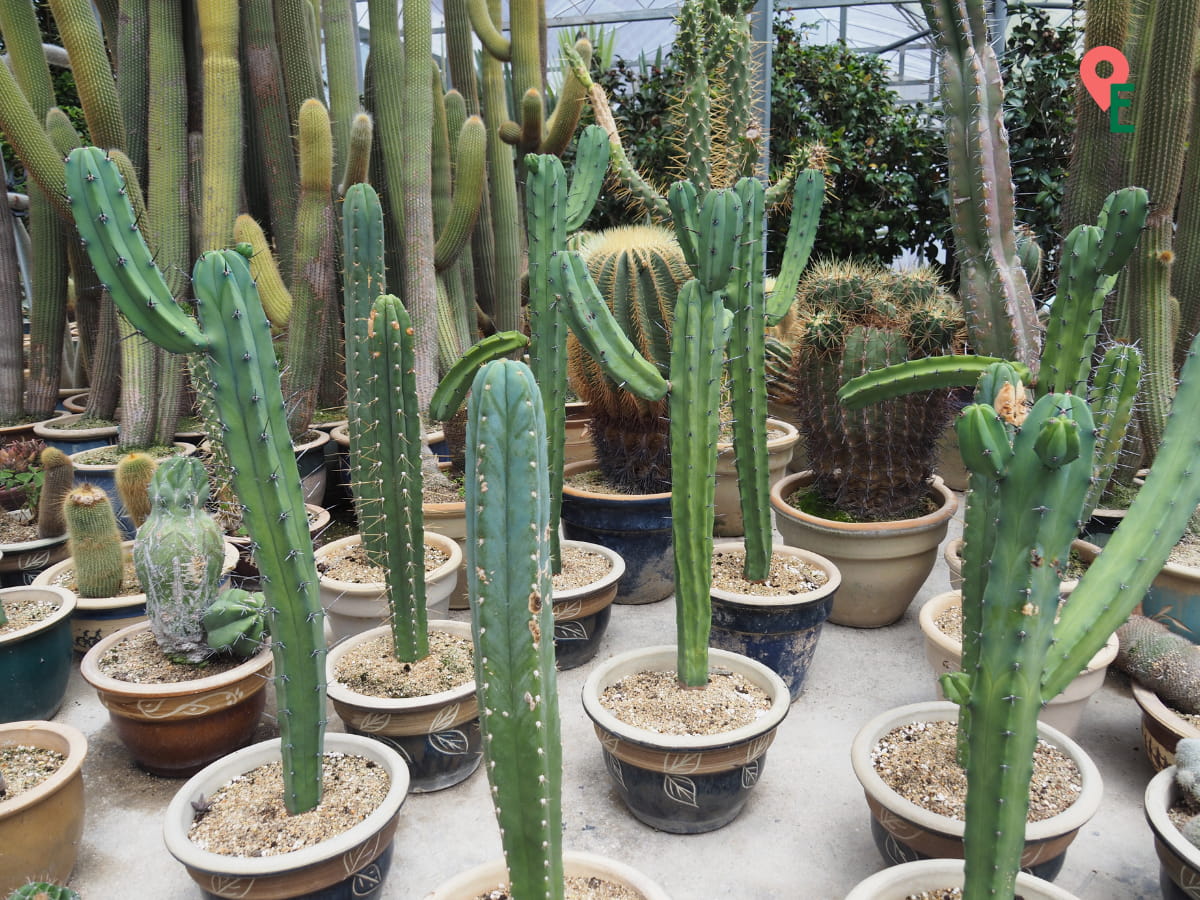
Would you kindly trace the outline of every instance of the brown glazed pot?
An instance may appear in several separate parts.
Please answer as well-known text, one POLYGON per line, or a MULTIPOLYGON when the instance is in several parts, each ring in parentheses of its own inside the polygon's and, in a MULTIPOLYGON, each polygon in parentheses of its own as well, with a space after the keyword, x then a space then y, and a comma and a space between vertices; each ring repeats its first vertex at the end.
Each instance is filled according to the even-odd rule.
POLYGON ((1200 849, 1186 839, 1171 819, 1169 811, 1179 800, 1180 790, 1176 782, 1176 769, 1172 766, 1161 771, 1149 782, 1144 795, 1145 816, 1154 835, 1155 849, 1160 862, 1160 887, 1164 900, 1190 900, 1200 895, 1200 849))
POLYGON ((192 774, 217 759, 245 745, 251 739, 265 707, 267 686, 272 660, 270 648, 265 646, 256 656, 230 671, 185 682, 162 684, 136 684, 111 678, 100 671, 99 660, 118 643, 149 628, 149 622, 137 623, 103 639, 88 651, 81 662, 80 673, 96 690, 119 737, 138 765, 151 773, 168 777, 183 777, 192 774))
POLYGON ((1156 694, 1136 682, 1132 682, 1131 686, 1134 699, 1141 711, 1141 728, 1143 741, 1149 760, 1158 772, 1175 764, 1175 747, 1182 738, 1200 738, 1200 731, 1162 702, 1156 694))
POLYGON ((0 896, 5 896, 31 879, 48 880, 65 884, 74 866, 84 826, 84 793, 82 767, 87 751, 87 739, 78 729, 64 724, 41 721, 24 721, 0 725, 0 746, 32 746, 53 750, 66 758, 59 770, 32 789, 10 800, 0 802, 0 896))
POLYGON ((829 617, 831 623, 865 628, 887 626, 901 618, 931 572, 936 559, 937 549, 947 532, 949 522, 957 508, 957 499, 937 475, 930 480, 929 495, 938 506, 935 512, 913 519, 866 523, 842 523, 810 515, 790 505, 785 499, 812 482, 813 474, 809 471, 786 477, 771 488, 771 501, 776 513, 777 526, 786 544, 812 551, 830 560, 842 573, 842 582, 829 617))

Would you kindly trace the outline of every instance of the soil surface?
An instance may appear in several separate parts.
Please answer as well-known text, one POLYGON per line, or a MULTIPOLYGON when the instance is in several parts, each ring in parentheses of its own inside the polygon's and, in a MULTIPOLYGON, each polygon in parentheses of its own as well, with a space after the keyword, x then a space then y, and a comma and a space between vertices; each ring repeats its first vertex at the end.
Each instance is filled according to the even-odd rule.
POLYGON ((35 787, 55 773, 65 761, 65 756, 55 750, 21 745, 0 747, 0 801, 8 801, 35 787))
POLYGON ((564 591, 596 583, 611 571, 612 565, 609 559, 600 553, 572 546, 562 546, 561 551, 561 559, 562 565, 560 573, 552 576, 552 591, 564 591))
POLYGON ((390 632, 355 646, 339 658, 334 670, 337 681, 356 693, 373 697, 395 699, 427 696, 454 688, 474 680, 473 642, 467 638, 432 629, 429 634, 430 653, 426 658, 410 663, 396 660, 390 632))
POLYGON ((197 813, 187 836, 197 847, 225 856, 250 857, 274 856, 317 844, 347 830, 365 819, 384 799, 390 786, 389 774, 373 760, 328 751, 324 756, 322 801, 313 810, 297 815, 289 815, 284 805, 281 763, 273 762, 245 773, 217 791, 212 797, 192 801, 197 813))
MULTIPOLYGON (((317 564, 318 573, 332 579, 357 584, 381 584, 385 582, 386 574, 383 567, 372 564, 368 559, 365 549, 361 542, 344 548, 336 554, 324 556, 317 564)), ((424 570, 427 575, 445 563, 449 558, 447 554, 435 547, 424 545, 424 570)))
POLYGON ((712 668, 708 685, 700 688, 685 688, 680 685, 674 672, 641 672, 623 678, 602 691, 599 700, 604 707, 622 722, 656 733, 680 735, 710 735, 723 733, 753 723, 771 708, 771 700, 765 692, 739 674, 712 668))
POLYGON ((3 598, 3 609, 8 621, 5 625, 0 626, 0 636, 20 630, 50 617, 59 609, 60 604, 56 597, 33 595, 19 598, 9 595, 3 598))
POLYGON ((564 477, 564 484, 574 489, 591 493, 612 494, 632 496, 642 496, 636 491, 631 489, 627 486, 610 480, 598 469, 592 469, 574 474, 564 477))
POLYGON ((1200 535, 1186 533, 1172 550, 1168 557, 1167 562, 1185 566, 1200 567, 1200 535))
MULTIPOLYGON (((966 774, 956 763, 956 724, 952 722, 915 722, 894 729, 881 739, 871 753, 875 770, 888 786, 907 799, 930 812, 962 820, 965 816, 966 774)), ((1082 787, 1080 774, 1074 762, 1061 751, 1039 739, 1034 754, 1034 768, 1030 791, 1029 822, 1041 821, 1066 810, 1074 803, 1082 787)))
MULTIPOLYGON (((565 897, 569 900, 643 900, 643 895, 636 890, 596 877, 569 877, 565 879, 565 897)), ((513 900, 506 886, 497 888, 480 894, 474 900, 513 900)))
MULTIPOLYGON (((119 597, 145 593, 138 578, 132 558, 126 557, 122 581, 118 590, 112 597, 119 597)), ((65 567, 53 581, 54 585, 65 588, 74 592, 81 597, 86 597, 79 590, 76 580, 74 567, 65 567)))
POLYGON ((747 581, 742 574, 745 561, 745 551, 739 548, 732 550, 718 550, 713 552, 713 586, 733 593, 755 596, 785 596, 809 593, 828 583, 828 574, 795 557, 782 554, 772 554, 767 580, 761 583, 747 581))
POLYGON ((122 640, 108 650, 98 661, 98 667, 102 673, 114 679, 135 684, 161 684, 185 682, 222 673, 240 666, 245 660, 224 656, 213 656, 201 663, 175 663, 165 656, 149 629, 122 640))
POLYGON ((11 516, 2 516, 0 520, 0 545, 8 545, 39 540, 37 522, 24 522, 11 516))
MULTIPOLYGON (((89 465, 116 465, 124 456, 128 455, 130 451, 121 450, 114 446, 97 448, 93 450, 87 451, 75 459, 76 464, 89 465)), ((179 447, 165 445, 147 448, 136 452, 152 457, 156 460, 160 460, 182 454, 179 447)))

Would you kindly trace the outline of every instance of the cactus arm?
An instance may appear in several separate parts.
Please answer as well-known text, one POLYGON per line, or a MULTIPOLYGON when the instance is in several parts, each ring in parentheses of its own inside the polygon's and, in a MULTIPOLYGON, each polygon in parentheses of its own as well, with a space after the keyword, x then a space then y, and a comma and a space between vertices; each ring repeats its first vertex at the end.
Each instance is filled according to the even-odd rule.
POLYGON ((438 236, 434 250, 434 268, 440 272, 454 264, 468 243, 477 221, 486 181, 486 130, 481 118, 474 116, 467 120, 459 134, 455 166, 455 180, 451 206, 444 228, 438 236))
POLYGON ((237 244, 249 244, 252 250, 250 261, 251 272, 257 284, 260 298, 266 313, 273 326, 280 328, 286 326, 290 318, 293 304, 293 298, 285 283, 267 237, 261 226, 249 214, 240 214, 234 222, 234 239, 237 244))
POLYGON ((203 53, 203 134, 204 150, 201 160, 201 247, 223 247, 231 244, 234 221, 239 211, 239 199, 242 182, 243 146, 242 127, 243 119, 241 80, 238 46, 239 27, 237 5, 233 0, 214 0, 198 5, 198 22, 203 53))
POLYGON ((200 319, 209 341, 209 371, 233 481, 261 574, 277 672, 276 686, 282 744, 285 806, 292 815, 316 807, 321 795, 321 760, 325 719, 324 638, 316 569, 296 460, 287 431, 285 409, 268 322, 258 300, 246 259, 235 251, 212 251, 201 256, 194 267, 193 282, 199 303, 200 319))
MULTIPOLYGON (((993 365, 1004 360, 985 356, 955 356, 924 357, 907 361, 868 372, 847 381, 838 391, 837 399, 847 410, 857 410, 874 403, 920 391, 969 386, 976 383, 981 375, 993 365)), ((1027 380, 1030 376, 1028 368, 1019 363, 1010 363, 1021 380, 1027 380)))
POLYGON ((815 169, 807 169, 797 176, 792 202, 792 209, 789 228, 780 269, 773 289, 767 300, 766 321, 769 326, 779 322, 793 304, 800 277, 809 259, 815 239, 826 187, 823 173, 815 169))
POLYGON ((561 747, 553 642, 549 553, 549 488, 542 403, 531 372, 522 364, 507 360, 490 361, 475 377, 469 409, 467 449, 467 569, 476 665, 476 679, 489 780, 501 831, 513 896, 562 900, 561 747))
POLYGON ((368 386, 368 400, 357 407, 366 441, 359 444, 371 477, 377 479, 377 502, 360 506, 363 517, 362 528, 374 530, 387 577, 394 657, 403 662, 414 662, 429 655, 425 593, 423 522, 421 501, 422 479, 420 460, 421 429, 416 390, 414 337, 410 317, 397 297, 385 294, 375 299, 367 325, 367 350, 360 375, 368 386))
POLYGON ((592 53, 591 43, 582 36, 568 52, 575 59, 565 60, 562 85, 557 97, 554 109, 545 125, 538 152, 544 154, 561 155, 568 145, 577 128, 592 80, 587 73, 592 53))
POLYGON ((582 259, 576 251, 557 251, 552 256, 548 277, 559 302, 566 301, 566 312, 571 329, 592 358, 601 365, 607 375, 637 396, 647 400, 658 400, 666 395, 669 385, 653 363, 645 359, 624 333, 601 296, 582 259))
POLYGON ((519 332, 499 332, 482 339, 467 349, 443 377, 430 403, 430 415, 433 420, 446 421, 458 412, 466 398, 476 373, 487 362, 506 357, 530 344, 530 338, 519 332))
POLYGON ((8 67, 4 66, 0 74, 0 127, 32 179, 45 194, 61 217, 68 220, 71 216, 63 173, 62 158, 52 145, 32 107, 8 67))
POLYGON ((734 314, 728 350, 735 461, 742 514, 745 525, 745 558, 743 576, 749 581, 765 581, 769 573, 772 541, 769 496, 766 412, 764 262, 763 229, 756 225, 764 220, 764 188, 759 180, 747 177, 739 180, 735 189, 742 203, 745 221, 750 223, 738 244, 737 266, 730 280, 727 304, 734 314))
POLYGON ((188 353, 204 349, 208 344, 196 323, 174 300, 138 230, 130 202, 124 192, 125 186, 115 163, 98 148, 86 147, 71 152, 66 165, 71 205, 78 228, 98 277, 109 290, 115 303, 138 331, 171 353, 188 353))
POLYGON ((350 152, 352 122, 359 108, 360 85, 357 52, 357 24, 355 14, 357 6, 352 0, 323 0, 320 7, 322 18, 326 68, 329 90, 329 104, 334 140, 334 172, 344 171, 350 152))
POLYGON ((1082 521, 1087 521, 1096 507, 1116 468, 1125 439, 1140 381, 1141 353, 1131 345, 1117 345, 1107 350, 1093 378, 1090 403, 1097 434, 1096 454, 1092 482, 1080 517, 1082 521))
POLYGON ((607 136, 601 127, 593 125, 587 127, 581 134, 577 143, 575 164, 567 195, 565 228, 568 233, 576 231, 581 228, 592 211, 603 185, 608 166, 610 149, 607 136))
POLYGON ((369 167, 374 129, 373 120, 370 115, 360 111, 354 118, 351 124, 349 148, 344 170, 343 178, 338 190, 338 195, 343 198, 351 185, 367 181, 369 176, 369 167))
POLYGON ((512 42, 504 36, 494 22, 489 10, 487 0, 469 0, 466 4, 472 27, 488 55, 501 62, 511 61, 512 42))
POLYGON ((693 273, 698 270, 699 262, 698 249, 699 217, 700 203, 696 186, 690 181, 675 181, 668 190, 667 199, 677 240, 686 260, 693 273))

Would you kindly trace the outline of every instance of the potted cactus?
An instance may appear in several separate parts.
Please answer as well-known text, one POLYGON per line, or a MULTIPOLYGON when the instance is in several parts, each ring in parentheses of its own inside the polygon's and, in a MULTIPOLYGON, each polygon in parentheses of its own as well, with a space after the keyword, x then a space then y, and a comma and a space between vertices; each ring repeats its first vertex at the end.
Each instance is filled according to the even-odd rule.
POLYGON ((324 642, 315 568, 296 460, 288 434, 270 329, 245 257, 236 251, 210 251, 199 258, 192 274, 200 319, 192 319, 173 299, 138 232, 118 171, 100 149, 75 150, 67 161, 67 177, 75 219, 92 262, 120 308, 136 329, 171 353, 205 353, 217 417, 227 426, 225 447, 262 580, 266 626, 271 635, 281 738, 246 747, 198 772, 176 794, 166 812, 165 839, 169 850, 206 891, 224 891, 232 883, 252 898, 258 889, 289 896, 351 880, 364 868, 381 880, 390 860, 390 841, 408 785, 407 769, 398 754, 379 743, 352 735, 324 736, 324 642), (324 767, 346 757, 364 758, 386 772, 386 793, 375 808, 336 837, 305 848, 268 857, 236 856, 209 851, 187 838, 199 808, 211 809, 213 796, 234 777, 270 763, 280 764, 281 789, 274 799, 284 820, 320 806, 324 767), (358 863, 350 869, 326 864, 347 854, 358 863))
POLYGON ((499 359, 485 364, 474 380, 469 409, 467 457, 469 588, 475 644, 475 664, 489 781, 504 849, 504 860, 474 868, 436 889, 427 900, 471 900, 496 888, 515 898, 564 896, 564 878, 604 879, 640 893, 645 900, 666 900, 665 891, 628 867, 590 854, 564 853, 562 845, 561 799, 562 753, 550 605, 543 601, 550 593, 550 483, 544 410, 532 372, 522 363, 499 359))
POLYGON ((66 693, 72 660, 72 635, 70 618, 76 605, 75 595, 66 589, 51 587, 13 587, 0 589, 0 684, 5 688, 0 693, 0 722, 24 720, 51 719, 58 710, 66 693))
POLYGON ((35 505, 14 515, 10 513, 5 522, 6 537, 0 541, 0 583, 7 587, 28 584, 46 567, 63 559, 68 555, 66 526, 62 511, 63 500, 74 483, 74 471, 69 457, 60 450, 48 446, 40 454, 40 485, 37 490, 35 505))
POLYGON ((1200 811, 1200 738, 1190 738, 1178 742, 1174 764, 1158 773, 1149 783, 1145 792, 1145 816, 1154 834, 1155 846, 1161 866, 1160 883, 1164 900, 1186 900, 1200 881, 1200 823, 1196 816, 1200 811))

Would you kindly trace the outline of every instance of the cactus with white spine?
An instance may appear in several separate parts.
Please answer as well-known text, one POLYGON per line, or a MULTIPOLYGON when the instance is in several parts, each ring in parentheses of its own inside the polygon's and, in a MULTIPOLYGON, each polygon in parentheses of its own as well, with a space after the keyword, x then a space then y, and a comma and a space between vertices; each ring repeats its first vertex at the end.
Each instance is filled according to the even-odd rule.
POLYGON ((325 719, 324 640, 316 570, 300 479, 287 428, 284 403, 270 329, 244 256, 230 249, 202 254, 192 273, 199 320, 193 319, 173 300, 143 243, 115 166, 100 149, 88 147, 71 152, 66 169, 71 208, 90 257, 123 313, 137 330, 172 352, 206 352, 213 397, 232 471, 232 479, 262 579, 277 674, 276 681, 283 756, 284 803, 291 814, 315 808, 321 797, 321 765, 325 719))
POLYGON ((562 760, 554 652, 549 538, 550 500, 544 409, 532 372, 521 362, 498 360, 487 363, 475 377, 468 406, 466 501, 467 517, 467 568, 483 746, 513 897, 563 900, 561 784, 562 760))

